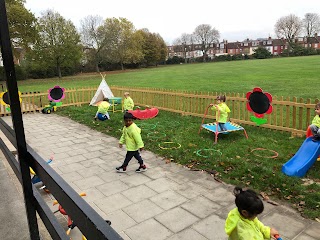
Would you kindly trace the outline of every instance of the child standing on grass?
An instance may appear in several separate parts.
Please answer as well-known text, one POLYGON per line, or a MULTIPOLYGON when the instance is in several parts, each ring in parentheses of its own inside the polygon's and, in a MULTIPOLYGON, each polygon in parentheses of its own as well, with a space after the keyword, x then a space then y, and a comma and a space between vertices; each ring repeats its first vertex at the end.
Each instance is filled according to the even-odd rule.
POLYGON ((313 118, 312 123, 310 126, 310 129, 313 135, 313 137, 312 141, 319 141, 320 139, 320 103, 317 103, 315 107, 315 110, 316 116, 313 118))
POLYGON ((275 235, 279 234, 277 230, 266 226, 258 220, 257 215, 263 212, 264 206, 262 201, 253 190, 247 189, 243 189, 239 187, 235 187, 234 192, 235 198, 235 203, 237 207, 230 211, 226 220, 225 225, 225 231, 229 237, 228 240, 262 240, 271 238, 276 239, 275 235))
POLYGON ((227 131, 225 124, 227 121, 228 117, 228 113, 230 113, 231 112, 229 108, 225 103, 226 99, 225 95, 220 95, 216 97, 217 104, 210 104, 210 106, 212 106, 211 110, 216 111, 216 120, 222 132, 223 131, 227 131))
POLYGON ((134 157, 138 160, 139 164, 139 168, 135 171, 139 173, 147 170, 147 169, 143 162, 143 160, 138 150, 142 151, 144 147, 144 144, 141 137, 141 129, 133 122, 134 116, 130 113, 126 112, 124 115, 124 120, 125 126, 124 126, 122 131, 122 135, 119 141, 119 146, 121 149, 124 143, 126 145, 127 153, 125 157, 125 159, 122 165, 121 166, 116 168, 117 172, 126 172, 127 167, 132 157, 134 157))
POLYGON ((124 95, 125 99, 124 97, 124 101, 123 105, 124 111, 133 110, 134 106, 134 103, 132 99, 129 94, 129 92, 125 92, 124 95))
POLYGON ((110 106, 109 100, 108 98, 104 98, 99 104, 98 102, 98 109, 94 118, 96 120, 98 119, 103 121, 105 120, 109 120, 110 118, 109 113, 108 115, 108 110, 110 106))

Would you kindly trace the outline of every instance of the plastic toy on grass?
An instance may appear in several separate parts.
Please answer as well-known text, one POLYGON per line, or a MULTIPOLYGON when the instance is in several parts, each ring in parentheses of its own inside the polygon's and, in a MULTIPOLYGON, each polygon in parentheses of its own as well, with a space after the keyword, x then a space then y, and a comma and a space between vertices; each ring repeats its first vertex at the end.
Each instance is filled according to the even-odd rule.
POLYGON ((153 107, 151 108, 147 107, 146 109, 142 110, 138 109, 134 110, 129 110, 128 112, 132 114, 136 119, 143 120, 153 118, 157 116, 159 112, 159 110, 157 108, 153 107))
POLYGON ((306 132, 307 137, 295 155, 287 162, 282 166, 282 172, 289 176, 292 176, 303 177, 312 165, 316 162, 319 157, 320 153, 320 141, 313 142, 312 139, 312 134, 309 128, 308 127, 307 134, 306 132))
POLYGON ((208 105, 203 117, 198 134, 200 134, 200 133, 203 128, 214 133, 215 135, 215 141, 214 143, 216 144, 218 139, 218 135, 222 133, 223 134, 227 134, 232 132, 241 130, 244 131, 245 137, 248 138, 248 136, 245 129, 241 126, 235 123, 231 122, 226 122, 225 125, 227 131, 221 131, 219 124, 215 123, 217 122, 204 124, 205 119, 207 115, 208 111, 211 106, 212 105, 208 105))
POLYGON ((52 102, 52 101, 48 104, 50 105, 46 105, 42 110, 42 113, 46 114, 50 114, 52 112, 56 111, 58 106, 61 106, 61 101, 60 104, 56 102, 52 102))

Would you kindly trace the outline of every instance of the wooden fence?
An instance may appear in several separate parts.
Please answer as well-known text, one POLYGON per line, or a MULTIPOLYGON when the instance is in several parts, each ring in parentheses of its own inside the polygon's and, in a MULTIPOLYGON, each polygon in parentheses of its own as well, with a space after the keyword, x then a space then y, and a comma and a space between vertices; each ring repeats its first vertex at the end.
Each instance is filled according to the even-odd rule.
MULTIPOLYGON (((128 91, 133 99, 136 105, 145 106, 153 106, 163 110, 179 113, 185 115, 190 115, 199 117, 203 117, 205 110, 210 103, 213 103, 216 96, 222 94, 216 92, 180 91, 163 89, 141 88, 130 87, 110 86, 114 96, 121 97, 124 92, 128 91)), ((302 99, 303 98, 277 97, 273 96, 272 104, 273 108, 272 113, 264 116, 268 119, 266 124, 261 125, 260 127, 290 132, 294 135, 303 136, 314 115, 314 110, 315 104, 320 100, 302 99)), ((253 113, 246 110, 246 106, 247 100, 244 93, 224 93, 227 98, 227 105, 231 108, 230 120, 241 124, 256 125, 250 119, 253 113)), ((62 101, 64 106, 80 106, 83 104, 89 104, 97 89, 97 88, 74 88, 70 89, 66 89, 66 97, 62 101)), ((47 97, 48 93, 27 93, 21 95, 22 101, 22 112, 38 112, 49 102, 47 97)), ((11 114, 1 104, 0 113, 2 116, 11 114)), ((214 119, 214 114, 209 113, 206 118, 214 119)))

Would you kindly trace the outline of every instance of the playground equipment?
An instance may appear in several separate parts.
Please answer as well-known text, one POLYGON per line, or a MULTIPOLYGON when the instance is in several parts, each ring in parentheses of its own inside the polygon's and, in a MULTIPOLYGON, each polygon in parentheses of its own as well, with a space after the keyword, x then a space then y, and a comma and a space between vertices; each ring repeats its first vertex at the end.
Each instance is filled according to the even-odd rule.
POLYGON ((270 93, 264 92, 263 92, 261 88, 257 87, 255 88, 254 88, 252 92, 247 92, 246 97, 248 101, 247 102, 247 110, 254 113, 255 116, 251 116, 250 119, 258 125, 258 126, 266 123, 268 119, 264 119, 264 114, 269 114, 271 113, 273 108, 271 104, 272 100, 272 96, 270 93))
POLYGON ((292 176, 303 177, 309 169, 317 160, 320 154, 320 141, 313 142, 311 136, 310 138, 310 133, 312 137, 312 134, 308 126, 307 133, 307 137, 295 155, 287 162, 282 166, 282 172, 289 176, 292 176))
POLYGON ((112 107, 108 110, 111 111, 114 113, 115 112, 120 112, 118 111, 122 112, 123 110, 122 102, 122 98, 120 97, 110 97, 109 99, 109 103, 111 104, 110 106, 112 107))
POLYGON ((159 112, 158 108, 152 107, 154 108, 147 108, 143 110, 138 109, 134 110, 129 110, 128 112, 132 114, 135 118, 141 120, 153 118, 157 116, 159 112))
POLYGON ((106 75, 107 74, 102 74, 100 73, 102 80, 98 88, 89 105, 94 106, 96 106, 97 103, 101 101, 105 98, 106 98, 110 99, 114 97, 114 96, 105 79, 106 75))
MULTIPOLYGON (((208 111, 211 106, 209 104, 205 111, 204 116, 201 123, 198 134, 200 134, 200 133, 203 128, 214 133, 215 135, 215 140, 214 144, 216 144, 218 139, 218 135, 222 133, 223 134, 227 134, 236 131, 243 130, 246 138, 248 138, 248 136, 245 129, 241 126, 235 123, 231 122, 226 122, 225 125, 227 131, 222 131, 218 123, 217 122, 204 124, 204 121, 208 112, 208 111)), ((218 111, 218 115, 219 117, 219 113, 218 111)))
POLYGON ((52 101, 48 104, 50 105, 45 105, 45 106, 42 110, 41 112, 45 114, 50 114, 52 112, 56 111, 58 106, 61 106, 61 102, 52 102, 52 101))

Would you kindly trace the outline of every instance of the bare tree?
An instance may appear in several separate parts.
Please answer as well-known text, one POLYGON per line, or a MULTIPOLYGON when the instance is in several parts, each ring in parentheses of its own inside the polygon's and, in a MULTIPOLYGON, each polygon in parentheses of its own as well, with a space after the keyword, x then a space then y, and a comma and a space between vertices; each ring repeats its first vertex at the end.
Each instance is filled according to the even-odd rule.
POLYGON ((306 34, 307 37, 309 37, 320 31, 320 18, 318 14, 314 13, 306 13, 304 18, 303 21, 303 29, 306 34))
POLYGON ((217 43, 219 41, 220 35, 219 31, 214 28, 211 27, 211 25, 206 24, 202 24, 198 26, 197 26, 193 34, 196 42, 202 45, 203 59, 204 63, 205 61, 206 54, 209 49, 213 43, 217 43))
POLYGON ((285 16, 280 18, 275 25, 275 32, 278 38, 285 38, 288 42, 289 46, 292 47, 294 43, 294 39, 297 35, 298 36, 302 29, 302 22, 300 19, 300 18, 293 14, 289 14, 291 15, 285 16))
POLYGON ((101 60, 101 51, 106 43, 104 36, 104 35, 101 29, 104 23, 103 18, 100 16, 94 16, 90 15, 81 20, 81 38, 84 45, 88 48, 89 48, 89 51, 92 55, 93 60, 95 64, 96 71, 99 72, 99 63, 101 60))

